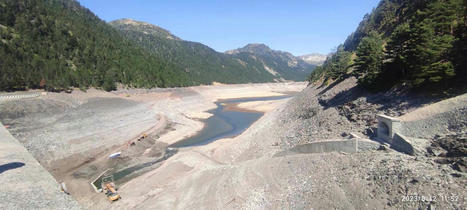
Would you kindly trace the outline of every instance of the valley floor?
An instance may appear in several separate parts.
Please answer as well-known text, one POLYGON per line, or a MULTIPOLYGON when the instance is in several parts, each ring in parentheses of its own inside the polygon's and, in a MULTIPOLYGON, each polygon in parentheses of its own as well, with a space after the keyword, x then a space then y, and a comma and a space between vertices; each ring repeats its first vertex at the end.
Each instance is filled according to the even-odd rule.
MULTIPOLYGON (((164 160, 171 156, 166 148, 171 144, 195 134, 203 128, 203 123, 199 120, 207 118, 211 115, 207 111, 216 107, 214 102, 221 99, 268 96, 276 96, 299 91, 306 87, 306 83, 273 83, 263 84, 200 86, 185 88, 157 89, 126 89, 109 93, 92 89, 85 92, 77 90, 70 94, 62 93, 49 93, 40 97, 17 100, 5 100, 0 103, 0 118, 8 129, 58 181, 66 183, 70 192, 80 203, 85 208, 105 207, 109 204, 104 195, 95 193, 89 183, 107 168, 115 171, 138 166, 143 164, 152 163, 156 160, 155 164, 139 173, 143 173, 164 164, 164 160), (117 160, 109 160, 108 155, 118 151, 122 152, 121 158, 117 160), (142 142, 135 140, 144 133, 149 134, 142 142)), ((249 104, 240 108, 255 111, 265 111, 270 110, 285 100, 279 101, 249 104)), ((20 96, 29 93, 15 93, 20 96)), ((136 174, 123 181, 134 178, 136 174)))
MULTIPOLYGON (((273 111, 269 112, 238 137, 223 139, 204 146, 182 150, 167 161, 160 167, 133 180, 122 186, 122 194, 126 199, 113 205, 114 209, 128 208, 139 209, 300 209, 387 209, 448 208, 461 209, 466 205, 465 196, 466 177, 465 170, 457 171, 449 164, 440 164, 436 161, 444 157, 429 155, 425 148, 413 157, 382 145, 381 150, 372 150, 356 153, 334 152, 329 153, 276 155, 293 147, 313 142, 348 138, 351 131, 366 138, 374 137, 370 131, 376 126, 375 114, 380 113, 403 117, 420 111, 419 107, 425 107, 436 100, 432 99, 386 95, 368 94, 355 88, 355 80, 351 78, 334 86, 326 87, 310 86, 297 96, 273 111)), ((432 120, 434 127, 444 126, 448 122, 438 119, 447 118, 456 121, 457 127, 452 125, 445 131, 437 133, 441 136, 454 133, 466 135, 466 94, 448 102, 449 106, 445 109, 441 109, 425 120, 432 120)), ((429 145, 433 140, 428 136, 424 136, 424 145, 429 145)), ((460 137, 459 141, 465 141, 465 137, 460 137)), ((465 160, 465 144, 463 155, 465 160)))
MULTIPOLYGON (((415 209, 420 208, 461 209, 466 206, 466 155, 465 144, 467 129, 467 95, 435 103, 442 99, 388 94, 369 94, 355 87, 356 79, 350 78, 342 82, 327 87, 313 86, 306 87, 305 83, 206 86, 176 89, 134 90, 121 90, 110 94, 92 90, 87 93, 74 93, 67 99, 53 105, 55 111, 61 107, 76 114, 51 115, 55 117, 46 121, 22 110, 2 111, 20 104, 2 103, 0 116, 3 123, 10 126, 10 130, 47 169, 58 179, 63 179, 70 184, 72 194, 84 208, 143 209, 384 209, 415 209), (302 92, 289 100, 243 103, 230 108, 266 111, 265 115, 239 136, 219 140, 203 146, 181 148, 167 159, 167 146, 199 131, 203 126, 199 120, 210 116, 205 111, 216 107, 213 102, 219 99, 278 95, 304 88, 302 92), (375 116, 380 113, 402 118, 406 129, 405 134, 421 143, 415 155, 407 155, 383 145, 377 150, 369 150, 356 153, 335 152, 310 154, 282 153, 291 149, 314 142, 349 138, 351 132, 366 138, 374 138, 376 123, 375 116), (162 160, 139 176, 132 178, 118 188, 122 200, 109 204, 102 195, 94 193, 90 187, 82 186, 103 170, 96 170, 109 167, 121 168, 156 159, 162 160), (58 139, 65 143, 50 148, 41 146, 42 137, 58 139), (122 157, 117 162, 108 160, 106 156, 116 151, 122 151, 122 157), (151 133, 146 140, 136 141, 136 146, 129 146, 133 140, 145 132, 151 133), (85 135, 80 138, 66 137, 67 133, 85 135), (85 152, 73 148, 81 145, 89 149, 85 152), (83 132, 94 129, 95 134, 83 132), (421 116, 429 111, 426 117, 421 116), (116 130, 114 123, 119 125, 116 130)), ((57 102, 63 94, 49 94, 46 98, 32 99, 26 109, 51 107, 35 103, 39 101, 57 102)))

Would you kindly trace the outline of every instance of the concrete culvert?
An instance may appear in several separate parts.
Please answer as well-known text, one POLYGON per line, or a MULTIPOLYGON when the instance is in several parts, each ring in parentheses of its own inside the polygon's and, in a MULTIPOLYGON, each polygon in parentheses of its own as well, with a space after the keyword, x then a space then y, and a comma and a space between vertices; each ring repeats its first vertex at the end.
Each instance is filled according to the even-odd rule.
POLYGON ((386 136, 389 136, 389 127, 383 122, 379 122, 378 125, 378 129, 379 133, 380 133, 386 136))

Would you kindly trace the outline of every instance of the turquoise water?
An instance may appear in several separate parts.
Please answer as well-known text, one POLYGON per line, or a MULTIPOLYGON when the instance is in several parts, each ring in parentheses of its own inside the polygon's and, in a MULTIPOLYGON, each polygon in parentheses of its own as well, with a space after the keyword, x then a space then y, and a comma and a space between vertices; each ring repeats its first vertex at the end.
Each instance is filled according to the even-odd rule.
POLYGON ((207 111, 214 115, 203 121, 205 123, 205 127, 195 135, 171 145, 171 147, 185 147, 205 145, 221 138, 232 137, 239 135, 264 114, 260 112, 251 112, 239 111, 225 110, 224 104, 230 104, 254 101, 259 101, 278 100, 291 97, 289 94, 284 96, 261 97, 243 98, 223 100, 216 102, 217 108, 207 111))

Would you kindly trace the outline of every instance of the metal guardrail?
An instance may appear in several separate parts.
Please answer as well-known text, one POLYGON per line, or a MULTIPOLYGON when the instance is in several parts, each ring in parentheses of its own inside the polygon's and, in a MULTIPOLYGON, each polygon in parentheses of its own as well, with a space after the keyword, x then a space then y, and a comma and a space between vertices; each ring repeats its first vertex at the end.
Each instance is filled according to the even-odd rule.
POLYGON ((22 99, 29 98, 33 98, 48 94, 45 92, 36 92, 38 93, 33 93, 15 94, 0 94, 0 101, 9 101, 22 99))

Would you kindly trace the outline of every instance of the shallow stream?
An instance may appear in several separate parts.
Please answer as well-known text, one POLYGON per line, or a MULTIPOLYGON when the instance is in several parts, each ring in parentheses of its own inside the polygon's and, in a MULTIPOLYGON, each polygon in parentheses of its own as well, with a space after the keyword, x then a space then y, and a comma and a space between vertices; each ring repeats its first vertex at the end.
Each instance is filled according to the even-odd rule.
POLYGON ((231 104, 243 103, 244 102, 261 101, 278 100, 291 97, 291 95, 284 95, 282 96, 260 97, 241 98, 216 101, 217 108, 207 111, 213 115, 204 121, 205 125, 203 129, 195 135, 171 145, 173 147, 187 147, 204 145, 223 138, 236 136, 240 134, 244 131, 264 114, 261 112, 255 112, 239 110, 226 110, 226 107, 231 104))
MULTIPOLYGON (((197 146, 207 144, 219 139, 223 138, 236 136, 242 133, 265 113, 259 112, 255 112, 238 109, 226 109, 229 105, 246 102, 257 101, 261 101, 278 100, 292 97, 292 95, 282 95, 284 96, 261 97, 239 98, 235 99, 221 100, 215 103, 218 108, 207 111, 213 115, 204 121, 205 125, 203 129, 195 135, 178 142, 169 146, 174 148, 197 146)), ((113 176, 115 182, 120 185, 145 172, 149 171, 153 165, 165 160, 173 155, 177 152, 177 149, 168 149, 166 154, 163 158, 156 160, 139 164, 131 167, 125 168, 115 172, 110 172, 113 176)), ((102 177, 93 182, 97 188, 100 189, 102 177)))

